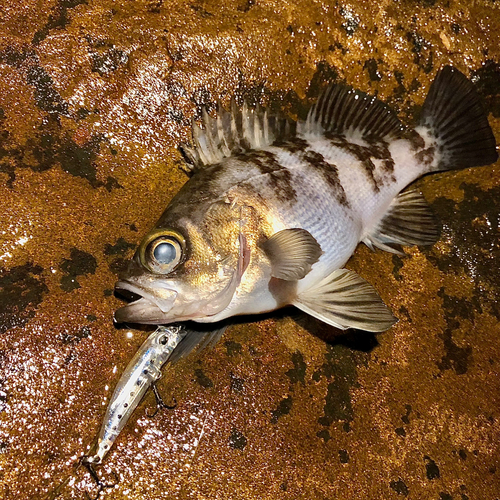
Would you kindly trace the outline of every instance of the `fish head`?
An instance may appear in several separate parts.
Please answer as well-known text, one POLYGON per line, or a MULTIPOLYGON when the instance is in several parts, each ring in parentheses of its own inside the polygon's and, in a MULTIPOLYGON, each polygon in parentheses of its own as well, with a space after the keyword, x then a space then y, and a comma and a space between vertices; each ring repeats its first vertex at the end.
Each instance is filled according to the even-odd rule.
POLYGON ((163 324, 188 320, 199 320, 208 321, 227 307, 231 301, 249 261, 249 253, 247 241, 241 229, 242 225, 233 208, 228 203, 214 203, 198 222, 188 217, 162 217, 158 225, 144 237, 125 272, 120 275, 115 287, 117 293, 135 300, 115 311, 115 320, 120 323, 163 324))

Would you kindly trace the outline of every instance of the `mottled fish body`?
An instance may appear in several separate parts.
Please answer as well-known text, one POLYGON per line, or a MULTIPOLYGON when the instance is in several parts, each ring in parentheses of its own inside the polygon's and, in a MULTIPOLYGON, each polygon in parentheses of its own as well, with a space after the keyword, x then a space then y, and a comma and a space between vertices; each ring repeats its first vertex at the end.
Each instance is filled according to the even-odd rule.
POLYGON ((118 292, 138 295, 139 299, 118 310, 115 316, 117 321, 160 324, 192 319, 198 322, 215 322, 234 315, 268 312, 290 303, 337 328, 355 327, 371 331, 384 331, 396 321, 372 286, 353 272, 343 268, 359 242, 396 253, 402 245, 422 245, 435 243, 439 233, 430 209, 420 193, 404 188, 426 173, 493 163, 498 158, 495 139, 472 83, 456 69, 447 66, 436 76, 423 107, 421 120, 415 129, 405 128, 392 110, 375 98, 341 85, 330 85, 311 109, 305 122, 296 123, 258 108, 226 111, 219 106, 216 119, 203 115, 204 130, 193 124, 194 147, 184 146, 183 151, 192 166, 193 175, 171 202, 153 230, 143 240, 128 268, 116 286, 118 292))

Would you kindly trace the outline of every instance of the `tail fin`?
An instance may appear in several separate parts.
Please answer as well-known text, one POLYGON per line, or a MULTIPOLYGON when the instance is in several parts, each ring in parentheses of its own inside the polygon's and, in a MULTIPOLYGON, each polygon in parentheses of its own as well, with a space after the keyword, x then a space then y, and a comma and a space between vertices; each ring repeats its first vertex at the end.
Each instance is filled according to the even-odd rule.
POLYGON ((496 142, 485 112, 473 84, 458 70, 450 66, 446 66, 438 72, 423 106, 419 129, 423 126, 435 141, 439 154, 439 161, 432 170, 449 170, 490 164, 496 162, 498 155, 496 148, 496 142))

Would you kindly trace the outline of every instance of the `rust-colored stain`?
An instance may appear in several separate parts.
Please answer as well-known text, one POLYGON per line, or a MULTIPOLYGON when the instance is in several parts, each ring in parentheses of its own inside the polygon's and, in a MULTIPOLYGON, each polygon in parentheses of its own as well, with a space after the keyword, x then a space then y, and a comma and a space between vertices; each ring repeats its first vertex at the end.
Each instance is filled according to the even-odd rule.
MULTIPOLYGON (((500 143, 500 10, 492 1, 445 3, 431 0, 351 2, 169 1, 52 0, 11 2, 0 10, 2 33, 0 49, 0 498, 21 500, 49 498, 82 499, 96 494, 95 484, 78 462, 97 432, 115 382, 146 334, 139 331, 130 339, 112 325, 112 316, 120 302, 112 294, 115 274, 185 180, 176 144, 189 139, 190 118, 232 96, 282 107, 299 117, 327 80, 343 81, 381 97, 407 122, 417 113, 438 67, 451 63, 473 79, 484 98, 494 132, 500 143)), ((372 282, 401 321, 379 336, 353 331, 343 335, 293 310, 232 325, 215 350, 166 369, 160 388, 166 400, 177 399, 177 407, 147 419, 144 409, 155 404, 150 395, 138 409, 98 472, 104 481, 119 483, 101 493, 104 498, 122 499, 395 499, 484 500, 500 498, 500 243, 500 166, 496 165, 429 176, 418 183, 442 222, 441 240, 431 248, 407 249, 404 258, 360 247, 348 265, 372 282)))

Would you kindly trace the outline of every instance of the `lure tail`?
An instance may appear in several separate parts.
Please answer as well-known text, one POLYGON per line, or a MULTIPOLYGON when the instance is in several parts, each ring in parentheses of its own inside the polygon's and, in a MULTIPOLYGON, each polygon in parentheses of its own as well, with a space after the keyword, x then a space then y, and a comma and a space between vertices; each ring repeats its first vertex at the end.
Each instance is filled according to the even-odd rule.
POLYGON ((459 71, 451 66, 447 66, 438 72, 423 106, 420 125, 416 130, 423 136, 432 139, 438 155, 431 154, 436 158, 430 167, 430 171, 438 171, 458 169, 491 164, 497 161, 498 157, 495 138, 477 92, 472 82, 459 71))

